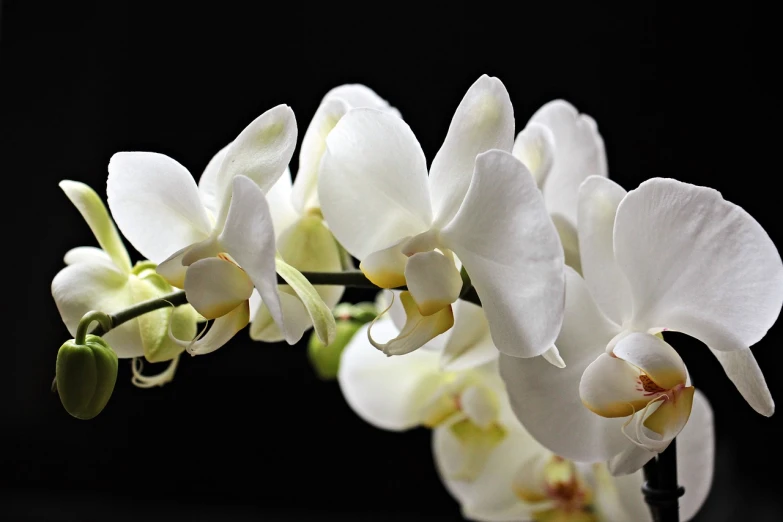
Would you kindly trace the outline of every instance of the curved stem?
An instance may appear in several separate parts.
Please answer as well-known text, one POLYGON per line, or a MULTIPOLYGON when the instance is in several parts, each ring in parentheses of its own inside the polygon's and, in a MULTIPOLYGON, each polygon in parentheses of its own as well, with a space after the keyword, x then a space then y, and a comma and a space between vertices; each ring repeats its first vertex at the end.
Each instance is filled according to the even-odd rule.
POLYGON ((169 294, 156 298, 141 302, 135 305, 108 316, 111 321, 109 325, 101 324, 92 331, 91 334, 101 336, 124 323, 146 313, 168 306, 178 306, 187 304, 187 301, 184 290, 179 290, 169 294))
POLYGON ((111 330, 114 326, 112 317, 103 312, 97 311, 90 311, 83 316, 78 325, 74 341, 78 345, 84 345, 86 341, 86 337, 88 328, 93 322, 97 321, 100 325, 95 329, 103 329, 107 331, 111 330))

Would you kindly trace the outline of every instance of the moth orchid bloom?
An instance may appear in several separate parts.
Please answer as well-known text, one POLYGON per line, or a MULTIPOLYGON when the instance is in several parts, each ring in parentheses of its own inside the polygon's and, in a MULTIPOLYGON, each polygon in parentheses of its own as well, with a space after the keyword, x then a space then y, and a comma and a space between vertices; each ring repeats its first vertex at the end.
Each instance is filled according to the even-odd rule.
MULTIPOLYGON (((398 112, 367 86, 356 84, 346 84, 330 90, 323 99, 305 133, 299 154, 299 169, 292 186, 290 171, 286 171, 267 194, 267 198, 275 228, 277 249, 283 260, 300 271, 319 272, 337 272, 353 267, 350 257, 337 243, 322 216, 317 192, 318 172, 322 156, 326 148, 326 137, 344 114, 354 107, 369 107, 400 116, 398 112)), ((253 339, 268 342, 275 342, 283 339, 282 334, 266 308, 261 304, 259 295, 255 292, 251 300, 251 317, 250 335, 253 339)), ((315 288, 329 309, 335 308, 343 294, 345 287, 333 285, 316 285, 315 288)), ((289 315, 296 313, 301 314, 296 324, 311 325, 307 312, 300 306, 284 311, 289 315)), ((290 287, 282 286, 279 291, 291 293, 290 287)))
POLYGON ((425 156, 411 129, 399 117, 372 109, 353 109, 341 118, 327 138, 319 179, 319 193, 323 214, 335 236, 351 255, 361 260, 360 269, 377 287, 392 288, 407 285, 408 290, 400 295, 408 321, 399 336, 377 347, 389 356, 410 353, 454 325, 451 304, 457 300, 463 284, 455 257, 463 264, 483 304, 495 344, 501 350, 524 358, 539 355, 551 348, 562 319, 563 293, 563 250, 533 178, 523 164, 509 153, 513 145, 514 113, 506 89, 498 79, 482 76, 471 86, 456 111, 445 140, 427 173, 425 156))
MULTIPOLYGON (((516 421, 506 399, 503 384, 497 372, 497 351, 488 340, 488 330, 481 309, 471 303, 460 301, 455 305, 455 326, 446 340, 434 339, 421 349, 402 357, 389 358, 373 347, 367 337, 369 324, 362 326, 343 351, 338 373, 338 380, 345 399, 353 410, 368 423, 385 430, 401 431, 420 426, 452 432, 459 442, 461 463, 454 476, 469 479, 476 475, 490 451, 505 438, 505 423, 516 421)), ((383 340, 397 336, 400 330, 389 316, 383 316, 373 327, 373 333, 383 340)))
MULTIPOLYGON (((651 522, 650 513, 641 493, 643 478, 641 470, 629 475, 613 477, 604 463, 576 463, 558 456, 541 446, 515 419, 506 426, 507 436, 493 449, 479 473, 471 480, 454 479, 454 470, 460 468, 463 456, 458 439, 449 430, 439 430, 433 433, 433 453, 439 474, 447 489, 460 503, 464 518, 483 522, 506 521, 556 522, 651 522)), ((690 421, 680 436, 676 454, 680 463, 678 481, 686 489, 679 505, 680 519, 686 522, 694 517, 708 496, 712 480, 714 457, 714 429, 711 409, 705 400, 697 400, 690 421)))
POLYGON ((166 155, 146 152, 127 152, 115 154, 110 161, 108 184, 109 205, 121 231, 142 254, 160 263, 157 269, 171 284, 185 289, 188 300, 203 317, 215 320, 207 334, 186 345, 192 355, 208 353, 220 347, 249 323, 249 298, 255 288, 289 343, 297 342, 305 330, 290 321, 298 315, 284 313, 286 308, 304 307, 317 316, 318 332, 326 338, 334 333, 334 320, 319 300, 312 297, 316 293, 300 273, 276 257, 274 228, 264 193, 270 189, 286 169, 296 142, 296 125, 293 113, 289 107, 281 105, 267 111, 247 126, 228 147, 220 161, 211 161, 197 185, 187 169, 166 155), (297 296, 278 294, 276 270, 296 290, 297 296))
POLYGON ((703 342, 714 353, 731 380, 756 412, 770 416, 775 407, 761 372, 749 347, 759 341, 776 320, 783 300, 783 264, 772 241, 758 223, 741 208, 725 200, 714 190, 663 178, 650 179, 628 193, 607 178, 591 177, 581 186, 579 208, 579 240, 584 280, 574 270, 566 269, 566 314, 556 345, 568 367, 558 371, 541 362, 502 357, 501 370, 516 415, 535 438, 557 454, 578 461, 610 460, 610 468, 615 475, 634 471, 667 446, 685 425, 699 397, 691 386, 682 360, 660 335, 665 329, 685 333, 703 342))
MULTIPOLYGON (((58 273, 52 282, 52 293, 59 312, 71 335, 75 335, 79 322, 88 311, 97 310, 110 314, 117 312, 138 303, 170 293, 173 289, 155 270, 154 262, 144 261, 132 265, 129 255, 100 197, 89 187, 82 183, 64 180, 59 185, 90 227, 100 247, 83 246, 72 249, 66 253, 64 260, 67 266, 58 273)), ((103 336, 119 358, 143 357, 152 362, 175 360, 183 349, 168 337, 169 327, 176 336, 191 340, 196 334, 196 325, 198 314, 188 305, 175 308, 167 307, 142 315, 115 328, 103 336)))
POLYGON ((525 164, 533 175, 539 188, 543 194, 546 207, 558 231, 564 250, 566 264, 581 272, 577 227, 577 212, 579 188, 582 182, 591 175, 607 177, 607 164, 604 143, 594 120, 589 115, 581 114, 570 104, 563 100, 554 100, 544 105, 531 117, 526 126, 517 136, 512 153, 525 164))

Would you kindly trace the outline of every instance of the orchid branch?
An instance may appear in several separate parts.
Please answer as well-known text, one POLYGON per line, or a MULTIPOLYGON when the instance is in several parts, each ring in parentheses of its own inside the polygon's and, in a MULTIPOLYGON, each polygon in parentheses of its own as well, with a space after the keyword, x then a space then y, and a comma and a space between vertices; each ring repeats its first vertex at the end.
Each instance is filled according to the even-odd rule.
POLYGON ((678 485, 676 450, 676 438, 671 441, 667 448, 643 466, 645 481, 641 489, 646 502, 650 508, 654 522, 680 522, 678 500, 685 492, 684 487, 678 485))

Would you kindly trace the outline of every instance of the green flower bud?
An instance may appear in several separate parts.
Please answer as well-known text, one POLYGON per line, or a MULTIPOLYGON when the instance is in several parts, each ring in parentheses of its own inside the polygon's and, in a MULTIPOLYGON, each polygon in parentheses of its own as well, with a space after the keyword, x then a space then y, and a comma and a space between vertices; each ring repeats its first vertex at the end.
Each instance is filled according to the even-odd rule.
POLYGON ((338 320, 336 324, 336 334, 335 339, 330 345, 324 345, 315 333, 311 334, 308 346, 308 356, 313 367, 320 378, 326 380, 332 380, 336 378, 339 368, 341 354, 356 332, 361 327, 362 323, 352 320, 338 320))
POLYGON ((361 302, 356 304, 346 303, 341 303, 335 307, 333 312, 335 317, 338 319, 352 319, 362 324, 370 322, 377 317, 378 313, 376 304, 372 302, 361 302))
POLYGON ((77 344, 73 339, 65 342, 58 351, 56 366, 56 380, 58 393, 65 410, 74 417, 85 420, 93 418, 101 412, 110 398, 114 388, 118 371, 118 356, 101 337, 87 334, 84 345, 77 344))

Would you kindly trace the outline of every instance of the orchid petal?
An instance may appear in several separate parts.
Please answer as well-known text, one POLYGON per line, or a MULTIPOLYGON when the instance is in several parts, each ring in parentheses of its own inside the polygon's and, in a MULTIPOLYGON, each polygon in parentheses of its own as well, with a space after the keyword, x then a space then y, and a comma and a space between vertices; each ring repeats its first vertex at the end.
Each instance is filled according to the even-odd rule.
POLYGON ((577 221, 578 193, 581 182, 591 175, 607 177, 607 166, 603 140, 598 131, 595 121, 585 114, 579 114, 573 106, 562 100, 555 100, 544 105, 531 117, 530 122, 544 125, 551 131, 554 138, 554 159, 545 183, 543 189, 546 206, 551 214, 561 214, 574 225, 577 221))
POLYGON ((190 355, 204 355, 215 351, 224 345, 249 323, 249 301, 245 301, 229 313, 215 319, 206 334, 190 342, 173 337, 172 331, 170 335, 175 341, 186 349, 190 355))
POLYGON ((429 316, 421 316, 415 301, 409 292, 405 291, 400 294, 400 300, 405 310, 406 320, 404 327, 396 337, 384 343, 380 343, 370 338, 370 343, 387 355, 405 355, 425 345, 434 338, 443 333, 453 326, 453 312, 450 305, 429 316))
POLYGON ((401 115, 398 110, 390 105, 389 102, 382 98, 370 88, 361 84, 345 84, 332 89, 324 96, 324 100, 336 99, 340 99, 348 103, 351 108, 370 108, 380 110, 401 118, 401 115))
POLYGON ((205 319, 215 319, 230 312, 250 297, 253 290, 253 283, 243 270, 230 261, 215 257, 211 257, 197 261, 188 267, 184 287, 188 301, 205 319))
POLYGON ((87 185, 79 182, 64 180, 58 184, 69 199, 76 207, 92 231, 100 246, 109 256, 118 269, 126 273, 130 273, 131 267, 130 258, 115 226, 111 219, 105 206, 95 191, 87 185))
POLYGON ((443 245, 454 251, 464 265, 479 296, 487 318, 494 343, 501 352, 520 357, 530 357, 542 354, 553 345, 562 322, 564 297, 563 252, 556 231, 543 204, 543 198, 526 168, 521 162, 506 152, 494 150, 480 155, 476 158, 475 174, 462 206, 452 222, 441 231, 443 245))
POLYGON ((200 198, 196 184, 189 172, 179 163, 165 155, 147 152, 121 152, 112 156, 109 165, 109 174, 107 184, 108 204, 119 229, 135 248, 146 258, 158 263, 166 259, 174 252, 206 238, 212 229, 210 222, 200 198))
MULTIPOLYGON (((333 342, 336 334, 336 326, 335 319, 330 309, 325 303, 311 283, 296 269, 281 259, 276 258, 276 271, 287 283, 302 303, 308 314, 320 341, 327 346, 333 342)), ((290 344, 294 344, 298 339, 291 341, 287 338, 290 344)), ((294 335, 293 332, 287 332, 292 339, 294 335)))
POLYGON ((584 406, 599 416, 610 418, 627 417, 644 408, 654 397, 641 387, 639 380, 640 373, 638 369, 619 358, 613 357, 606 353, 601 353, 585 370, 580 381, 579 392, 584 406))
POLYGON ((644 372, 659 387, 667 390, 676 386, 685 384, 687 379, 687 371, 684 363, 674 348, 657 336, 645 333, 635 332, 620 339, 613 349, 613 354, 627 362, 632 364, 644 372))
POLYGON ((613 240, 615 217, 619 205, 627 192, 616 183, 606 178, 594 176, 587 179, 582 183, 579 194, 578 219, 578 234, 582 273, 593 297, 606 315, 618 324, 623 324, 632 314, 632 304, 629 286, 623 273, 615 260, 613 240))
POLYGON ((326 149, 326 139, 328 135, 338 122, 351 107, 344 100, 336 98, 329 99, 325 98, 318 108, 303 138, 299 159, 299 168, 293 188, 293 205, 300 214, 305 213, 310 209, 319 208, 318 191, 318 173, 322 158, 326 149))
POLYGON ((284 172, 293 155, 297 137, 297 126, 293 111, 286 105, 278 105, 262 114, 247 126, 229 146, 215 180, 215 188, 219 204, 217 223, 218 229, 224 222, 231 196, 232 180, 237 176, 244 176, 250 179, 266 194, 284 172))
POLYGON ((641 469, 644 465, 657 455, 657 452, 649 450, 639 446, 632 441, 628 440, 626 447, 611 459, 608 461, 608 468, 611 474, 616 477, 624 477, 635 473, 641 469))
POLYGON ((487 521, 510 521, 528 520, 540 505, 523 502, 514 492, 513 485, 520 470, 533 470, 535 462, 548 456, 548 452, 531 439, 529 435, 519 428, 509 430, 500 444, 493 448, 478 474, 471 480, 461 480, 453 478, 465 467, 466 449, 447 424, 433 430, 432 439, 433 453, 437 469, 441 479, 451 495, 460 503, 463 514, 467 519, 487 521))
POLYGON ((755 411, 768 417, 774 413, 775 405, 763 375, 750 349, 744 348, 734 351, 722 351, 711 349, 711 351, 717 358, 729 378, 735 385, 745 399, 755 411))
POLYGON ((714 469, 715 447, 715 437, 713 415, 712 410, 704 394, 697 389, 693 398, 693 404, 691 413, 687 423, 677 437, 678 482, 685 487, 685 494, 680 501, 680 517, 686 522, 695 516, 704 503, 711 488, 714 469))
MULTIPOLYGON (((109 314, 117 312, 134 304, 128 284, 128 276, 122 273, 113 265, 87 263, 78 263, 66 267, 59 272, 52 281, 51 290, 57 308, 64 323, 71 335, 75 335, 77 327, 84 314, 93 310, 99 310, 109 314)), ((123 324, 103 336, 120 358, 138 357, 144 354, 143 345, 139 336, 138 322, 134 320, 123 324)))
POLYGON ((178 288, 184 288, 184 284, 188 267, 183 264, 184 258, 189 252, 194 245, 189 245, 175 252, 156 266, 156 272, 160 275, 170 284, 178 288))
POLYGON ((564 251, 564 258, 565 264, 573 268, 582 275, 581 259, 580 255, 578 233, 576 227, 565 217, 559 214, 554 214, 550 216, 555 227, 562 246, 564 251))
POLYGON ((656 178, 645 182, 627 195, 618 208, 614 236, 614 248, 617 262, 629 281, 634 304, 634 323, 644 328, 666 327, 696 337, 715 350, 741 349, 757 343, 777 319, 783 302, 783 264, 775 245, 757 221, 741 208, 723 199, 718 191, 668 179, 656 178))
MULTIPOLYGON (((225 247, 225 251, 232 257, 247 274, 267 307, 276 324, 285 331, 277 285, 277 278, 275 264, 275 234, 268 205, 261 189, 250 179, 244 176, 236 176, 233 181, 233 195, 224 228, 217 241, 225 247)), ((289 333, 284 331, 286 340, 290 341, 289 333)))
POLYGON ((440 253, 435 251, 416 253, 409 258, 405 269, 405 279, 411 295, 415 301, 422 316, 429 316, 445 308, 458 299, 462 288, 462 279, 452 260, 440 253))
POLYGON ((552 346, 546 351, 541 355, 545 360, 554 366, 558 368, 565 368, 566 364, 560 355, 558 350, 556 346, 552 346))
POLYGON ((511 153, 524 164, 532 174, 539 189, 543 187, 552 165, 554 157, 554 137, 551 131, 544 125, 531 121, 517 136, 511 153))
POLYGON ((588 410, 580 400, 579 381, 586 368, 604 351, 607 344, 619 332, 619 328, 605 317, 592 299, 584 281, 573 269, 566 267, 566 302, 563 326, 555 344, 567 366, 560 370, 542 358, 524 359, 500 355, 500 373, 506 384, 512 408, 521 422, 534 438, 557 454, 576 461, 595 462, 608 460, 623 449, 629 442, 621 430, 623 419, 604 418, 588 410))
POLYGON ((644 480, 641 472, 622 476, 612 476, 606 466, 599 464, 593 464, 593 475, 595 479, 594 496, 594 502, 596 513, 600 516, 599 520, 607 522, 652 522, 650 510, 640 493, 644 480))
POLYGON ((466 196, 473 175, 476 156, 492 149, 498 149, 510 153, 513 147, 514 135, 514 120, 513 109, 507 90, 498 78, 482 75, 467 91, 455 113, 443 144, 432 162, 429 179, 434 213, 438 225, 442 226, 448 223, 455 215, 466 196))
MULTIPOLYGON (((438 366, 438 353, 421 349, 404 357, 387 357, 372 346, 368 340, 369 324, 360 328, 345 348, 342 355, 338 375, 338 381, 343 394, 350 407, 367 422, 382 429, 397 431, 408 429, 421 424, 421 408, 440 386, 440 372, 438 366)), ((373 333, 382 340, 398 335, 398 331, 389 319, 381 319, 374 324, 373 333)))
POLYGON ((441 368, 446 371, 458 371, 476 367, 497 359, 499 353, 492 342, 487 321, 482 308, 470 302, 459 300, 453 305, 454 321, 454 326, 448 333, 448 339, 443 349, 441 357, 441 368))
POLYGON ((64 260, 66 265, 78 264, 82 263, 89 264, 100 264, 113 271, 118 271, 119 269, 108 254, 102 249, 94 247, 76 247, 65 253, 64 260))
POLYGON ((426 160, 419 144, 408 125, 398 117, 371 109, 353 109, 341 119, 327 137, 327 150, 323 157, 319 178, 319 197, 324 217, 335 236, 349 253, 361 260, 371 253, 386 247, 407 236, 413 236, 428 229, 433 219, 427 182, 426 160))
POLYGON ((372 283, 380 288, 389 289, 406 285, 405 270, 408 261, 408 257, 402 253, 402 248, 407 238, 405 237, 388 247, 373 252, 366 256, 360 263, 359 268, 372 283))
POLYGON ((292 194, 292 186, 290 170, 287 167, 279 180, 274 184, 266 194, 266 198, 270 208, 270 212, 273 222, 275 232, 279 243, 279 238, 301 217, 291 202, 292 194))
POLYGON ((198 187, 201 198, 204 205, 212 215, 213 219, 217 217, 220 210, 220 205, 222 201, 222 191, 225 187, 219 187, 219 175, 222 164, 227 154, 231 144, 229 143, 214 155, 207 165, 198 182, 198 187))

